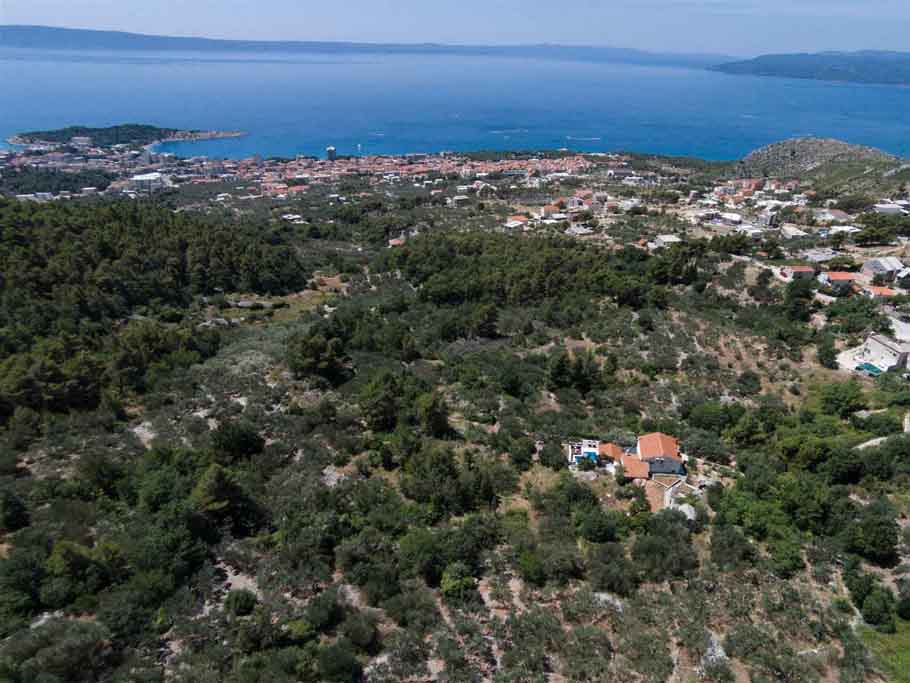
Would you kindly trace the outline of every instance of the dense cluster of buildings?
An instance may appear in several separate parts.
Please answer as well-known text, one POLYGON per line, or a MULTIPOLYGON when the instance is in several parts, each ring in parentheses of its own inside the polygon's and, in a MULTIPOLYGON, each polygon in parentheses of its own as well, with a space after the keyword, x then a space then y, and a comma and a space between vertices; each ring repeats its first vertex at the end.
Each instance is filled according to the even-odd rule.
MULTIPOLYGON (((307 191, 310 186, 336 183, 347 178, 367 178, 373 184, 397 185, 407 183, 431 191, 444 192, 438 187, 446 180, 465 180, 458 195, 449 198, 452 205, 457 205, 470 195, 482 196, 496 189, 483 181, 487 177, 505 177, 527 186, 540 186, 551 181, 573 177, 586 171, 595 164, 582 156, 562 156, 550 158, 479 160, 456 154, 417 154, 394 156, 339 157, 330 147, 324 160, 302 156, 291 160, 252 158, 237 160, 213 160, 202 156, 185 159, 134 146, 92 147, 89 140, 74 140, 66 145, 32 145, 21 149, 0 151, 0 173, 13 173, 26 168, 65 173, 100 171, 114 178, 106 193, 134 195, 189 183, 241 182, 249 186, 250 198, 263 197, 285 199, 307 191)), ((90 193, 77 192, 46 196, 28 195, 20 198, 43 201, 90 193)))
MULTIPOLYGON (((816 236, 824 239, 841 234, 847 236, 859 233, 863 229, 853 224, 857 217, 831 205, 810 207, 817 194, 811 189, 804 189, 799 180, 764 179, 736 179, 718 185, 706 196, 690 196, 687 207, 679 214, 690 223, 722 234, 728 232, 745 234, 754 239, 773 237, 787 241, 816 236)), ((873 212, 889 215, 910 215, 910 201, 883 199, 872 207, 873 212)))

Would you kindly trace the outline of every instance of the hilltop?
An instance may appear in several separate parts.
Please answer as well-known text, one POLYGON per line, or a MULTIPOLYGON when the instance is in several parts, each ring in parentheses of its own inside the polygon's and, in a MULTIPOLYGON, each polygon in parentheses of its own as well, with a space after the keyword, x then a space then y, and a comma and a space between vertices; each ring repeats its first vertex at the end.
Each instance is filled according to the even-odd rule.
POLYGON ((736 172, 743 175, 772 176, 790 176, 808 173, 827 165, 863 162, 897 162, 897 157, 875 148, 850 144, 839 140, 814 138, 796 138, 771 144, 754 151, 738 163, 736 172))
POLYGON ((725 73, 743 75, 768 76, 818 80, 876 84, 901 85, 910 84, 910 53, 865 51, 852 53, 832 52, 813 54, 788 54, 764 55, 752 59, 721 64, 712 68, 725 73))

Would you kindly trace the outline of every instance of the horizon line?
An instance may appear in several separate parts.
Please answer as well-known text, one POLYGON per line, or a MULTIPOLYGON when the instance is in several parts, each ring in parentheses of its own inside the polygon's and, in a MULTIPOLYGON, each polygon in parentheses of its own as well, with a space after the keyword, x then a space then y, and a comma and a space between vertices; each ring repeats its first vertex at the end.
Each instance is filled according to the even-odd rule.
MULTIPOLYGON (((141 39, 186 41, 255 47, 309 47, 328 46, 358 48, 393 48, 403 50, 523 50, 533 49, 546 50, 580 50, 626 52, 645 57, 700 61, 717 60, 716 64, 742 62, 768 57, 797 56, 822 56, 831 55, 858 56, 873 54, 910 55, 910 51, 892 50, 878 50, 871 48, 848 50, 834 48, 812 51, 762 52, 734 55, 717 52, 691 51, 662 51, 654 49, 603 44, 560 42, 477 43, 467 42, 438 42, 434 41, 412 42, 301 38, 283 39, 261 39, 221 37, 201 35, 177 35, 165 33, 147 33, 138 31, 109 28, 49 25, 45 24, 0 24, 0 29, 24 29, 117 36, 141 39)), ((45 46, 31 47, 19 45, 12 48, 39 49, 51 49, 45 46)), ((115 51, 119 47, 107 47, 115 51)), ((64 47, 60 49, 79 49, 64 47)))
POLYGON ((198 35, 177 35, 165 33, 145 33, 140 31, 106 28, 70 26, 59 26, 43 24, 0 24, 0 29, 9 28, 37 29, 123 35, 144 38, 159 38, 216 42, 273 45, 340 45, 366 47, 439 48, 466 49, 561 48, 603 50, 620 50, 658 56, 737 58, 732 55, 715 52, 689 51, 661 51, 653 49, 603 44, 560 42, 481 43, 461 42, 442 42, 428 41, 420 42, 368 41, 306 38, 278 39, 233 38, 198 35))

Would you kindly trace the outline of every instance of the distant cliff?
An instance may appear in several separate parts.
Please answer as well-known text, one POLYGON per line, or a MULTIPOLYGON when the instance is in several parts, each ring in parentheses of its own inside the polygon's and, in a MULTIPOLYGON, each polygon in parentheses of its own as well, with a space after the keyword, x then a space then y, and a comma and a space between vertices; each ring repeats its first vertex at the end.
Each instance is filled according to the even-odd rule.
POLYGON ((716 55, 655 53, 631 49, 607 47, 549 45, 499 46, 431 44, 427 43, 399 44, 328 42, 224 40, 204 38, 159 36, 111 31, 103 31, 36 26, 0 25, 0 46, 7 48, 66 50, 158 51, 278 53, 400 54, 480 56, 525 58, 608 63, 621 63, 657 66, 678 66, 700 68, 729 61, 729 57, 716 55))
POLYGON ((762 56, 749 60, 725 63, 711 67, 715 70, 731 74, 764 76, 874 84, 910 85, 910 53, 888 52, 856 52, 849 53, 787 54, 762 56))
POLYGON ((833 139, 799 138, 775 143, 752 152, 737 164, 736 174, 747 176, 798 176, 809 173, 829 164, 865 162, 897 162, 897 158, 878 149, 850 144, 833 139))

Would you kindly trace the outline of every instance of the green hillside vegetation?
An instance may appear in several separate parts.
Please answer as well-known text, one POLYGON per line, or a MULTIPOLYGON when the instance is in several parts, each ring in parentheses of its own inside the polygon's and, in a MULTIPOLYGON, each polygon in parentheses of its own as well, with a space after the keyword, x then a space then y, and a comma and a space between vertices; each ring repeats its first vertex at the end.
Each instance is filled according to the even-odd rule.
POLYGON ((56 194, 63 192, 79 193, 83 188, 93 187, 100 191, 104 191, 114 179, 113 175, 100 171, 82 171, 74 173, 50 171, 39 169, 32 169, 28 168, 17 172, 6 172, 0 179, 0 194, 15 195, 45 192, 56 194))
POLYGON ((26 142, 68 143, 74 137, 90 137, 94 145, 106 147, 122 144, 138 146, 142 146, 154 143, 169 137, 179 132, 175 129, 162 128, 150 125, 140 124, 125 124, 102 128, 79 126, 71 126, 55 130, 26 132, 17 136, 26 142))
POLYGON ((65 412, 72 409, 94 409, 110 396, 145 386, 150 371, 161 365, 186 365, 215 353, 218 333, 194 331, 187 311, 202 297, 241 285, 245 291, 273 294, 301 288, 307 279, 281 232, 260 230, 257 226, 216 224, 186 214, 178 215, 143 204, 67 204, 39 206, 0 200, 0 350, 0 422, 30 411, 65 412))
POLYGON ((745 672, 753 681, 872 681, 880 667, 895 666, 910 616, 910 589, 899 566, 910 541, 897 522, 908 510, 910 438, 899 434, 910 397, 899 373, 885 374, 873 384, 833 377, 810 359, 815 349, 879 321, 877 311, 844 306, 825 330, 809 324, 816 307, 812 284, 780 285, 730 259, 757 248, 744 237, 695 240, 653 255, 633 247, 616 250, 561 237, 504 235, 466 226, 497 221, 494 207, 466 211, 455 227, 440 207, 404 197, 337 207, 302 200, 309 225, 287 226, 266 218, 170 211, 148 203, 73 203, 39 206, 0 200, 0 416, 0 679, 14 681, 428 681, 434 666, 450 681, 540 682, 557 673, 569 681, 733 681, 745 672), (570 437, 601 437, 631 448, 638 434, 660 430, 679 437, 693 472, 718 482, 691 502, 693 519, 674 509, 653 513, 642 488, 618 476, 580 477, 567 471, 561 443, 570 437), (397 250, 384 248, 387 238, 419 222, 422 233, 397 250), (853 447, 880 435, 890 439, 861 452, 853 447), (209 324, 220 317, 238 319, 214 332, 209 324))
POLYGON ((731 74, 784 77, 789 78, 897 85, 910 85, 910 53, 870 52, 853 53, 832 53, 765 55, 749 60, 721 64, 711 68, 731 74))
POLYGON ((910 622, 903 621, 898 624, 896 636, 891 636, 880 633, 872 629, 864 629, 863 637, 870 648, 883 664, 890 680, 894 683, 907 683, 910 679, 910 622))
POLYGON ((819 168, 809 174, 821 195, 840 196, 846 193, 862 193, 880 196, 898 195, 910 188, 910 168, 905 168, 902 163, 879 162, 873 163, 838 164, 819 168))

